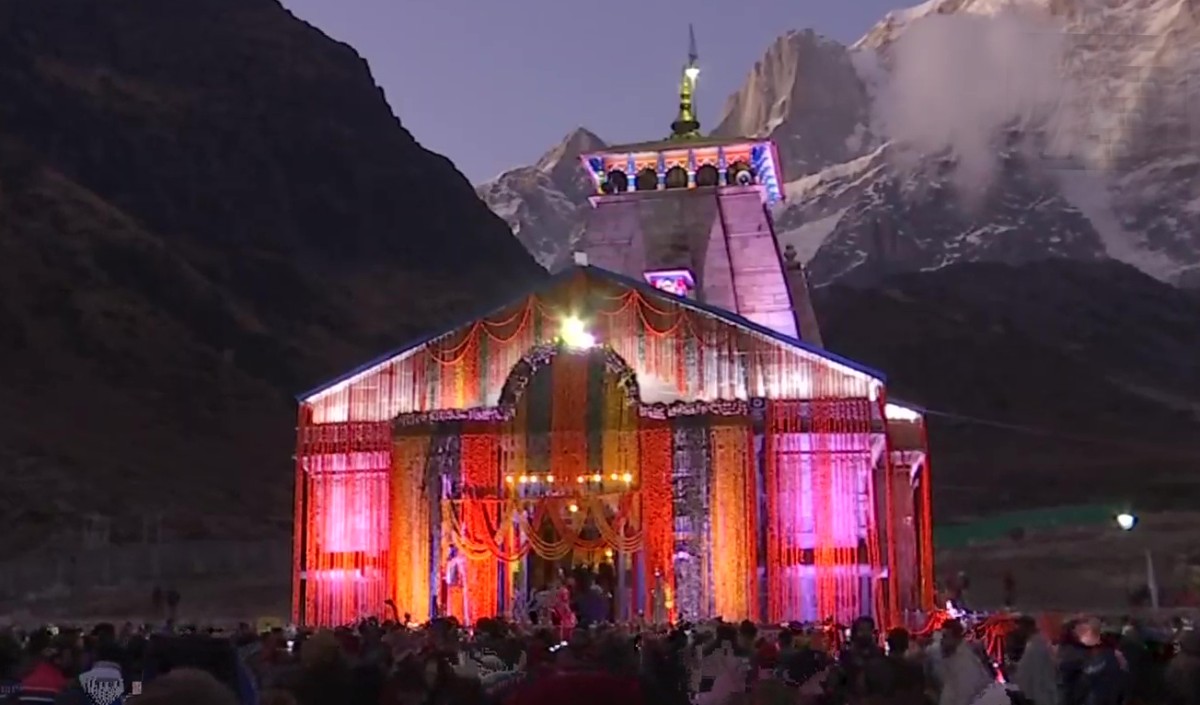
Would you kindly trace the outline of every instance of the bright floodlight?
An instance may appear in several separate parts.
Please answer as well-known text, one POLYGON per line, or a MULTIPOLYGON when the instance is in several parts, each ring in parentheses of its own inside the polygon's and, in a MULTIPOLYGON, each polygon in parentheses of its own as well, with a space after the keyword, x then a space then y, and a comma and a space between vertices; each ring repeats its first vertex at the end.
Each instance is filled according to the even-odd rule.
POLYGON ((1137 525, 1137 517, 1130 513, 1126 512, 1117 515, 1116 520, 1119 527, 1124 531, 1130 531, 1137 525))
POLYGON ((569 347, 583 349, 590 348, 595 345, 595 340, 594 336, 587 332, 583 321, 574 316, 569 316, 562 321, 560 335, 562 342, 569 347))
POLYGON ((699 67, 694 66, 690 66, 685 69, 685 74, 689 80, 694 81, 696 80, 700 72, 699 67))

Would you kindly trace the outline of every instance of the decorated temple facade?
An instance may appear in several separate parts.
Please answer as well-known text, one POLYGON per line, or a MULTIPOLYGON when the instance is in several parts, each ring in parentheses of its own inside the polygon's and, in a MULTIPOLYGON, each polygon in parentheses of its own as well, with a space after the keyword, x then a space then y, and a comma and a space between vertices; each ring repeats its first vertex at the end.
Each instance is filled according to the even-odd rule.
POLYGON ((912 407, 889 401, 884 374, 824 350, 802 267, 779 248, 768 207, 783 197, 774 146, 764 139, 703 139, 691 104, 698 73, 694 45, 680 85, 680 109, 669 140, 614 148, 581 157, 598 190, 574 266, 505 305, 381 358, 300 397, 296 474, 294 616, 299 623, 333 625, 384 613, 388 601, 414 622, 449 613, 466 622, 492 615, 526 616, 533 596, 586 565, 610 599, 609 618, 662 621, 716 616, 770 623, 875 616, 884 626, 901 622, 909 611, 931 608, 934 597, 928 455, 922 415, 912 407))
POLYGON ((873 614, 889 619, 932 600, 923 442, 919 414, 887 401, 883 375, 738 316, 596 267, 575 267, 507 306, 388 356, 305 396, 300 407, 296 518, 295 618, 305 624, 337 624, 380 612, 388 599, 416 622, 447 611, 464 618, 516 612, 561 569, 584 563, 611 578, 614 618, 666 612, 675 618, 714 615, 771 622, 873 614), (453 604, 448 566, 460 564, 464 598, 453 604))

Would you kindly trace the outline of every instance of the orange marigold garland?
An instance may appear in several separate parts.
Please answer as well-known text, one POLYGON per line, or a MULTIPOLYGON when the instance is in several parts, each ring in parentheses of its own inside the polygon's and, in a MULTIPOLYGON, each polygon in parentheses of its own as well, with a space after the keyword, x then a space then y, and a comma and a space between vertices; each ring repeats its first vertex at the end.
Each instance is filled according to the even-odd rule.
POLYGON ((644 420, 639 432, 639 445, 645 554, 647 582, 645 598, 645 614, 650 615, 655 612, 652 591, 655 575, 661 575, 663 584, 671 594, 674 588, 673 561, 674 526, 672 482, 673 466, 673 434, 669 423, 644 420))
POLYGON ((756 550, 755 527, 751 522, 756 513, 749 504, 754 495, 747 487, 750 483, 749 428, 742 426, 721 426, 711 429, 713 488, 711 512, 712 538, 711 548, 715 612, 726 620, 752 619, 754 614, 756 550))

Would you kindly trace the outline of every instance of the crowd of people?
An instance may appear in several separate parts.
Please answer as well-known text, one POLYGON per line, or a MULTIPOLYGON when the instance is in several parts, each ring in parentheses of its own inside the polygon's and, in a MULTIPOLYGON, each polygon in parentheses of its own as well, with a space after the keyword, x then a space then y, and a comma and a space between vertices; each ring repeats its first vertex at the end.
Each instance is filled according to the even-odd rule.
POLYGON ((207 705, 554 705, 561 703, 639 705, 863 704, 1016 705, 1200 705, 1200 635, 1182 628, 1160 640, 1131 622, 1112 633, 1090 618, 1071 621, 1054 640, 1041 633, 1032 619, 1018 618, 1000 657, 986 654, 960 621, 951 618, 930 634, 913 635, 901 628, 879 633, 871 619, 863 617, 842 634, 820 626, 793 624, 766 631, 751 623, 712 622, 665 627, 601 624, 566 628, 483 618, 469 631, 446 617, 421 626, 370 619, 352 627, 309 632, 278 628, 260 633, 244 624, 232 631, 99 625, 88 631, 46 628, 27 633, 9 631, 0 641, 0 676, 6 701, 16 704, 112 705, 124 701, 141 705, 186 704, 207 705))

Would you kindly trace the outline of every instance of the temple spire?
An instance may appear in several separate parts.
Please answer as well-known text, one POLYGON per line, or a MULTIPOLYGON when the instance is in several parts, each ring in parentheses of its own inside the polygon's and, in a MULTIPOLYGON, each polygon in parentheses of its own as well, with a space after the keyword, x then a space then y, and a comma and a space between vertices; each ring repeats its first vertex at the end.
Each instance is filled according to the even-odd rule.
POLYGON ((689 24, 689 48, 688 61, 683 70, 680 86, 678 115, 672 125, 672 139, 685 139, 696 138, 700 136, 700 124, 696 117, 693 99, 698 75, 700 70, 698 66, 698 55, 693 25, 689 24))

